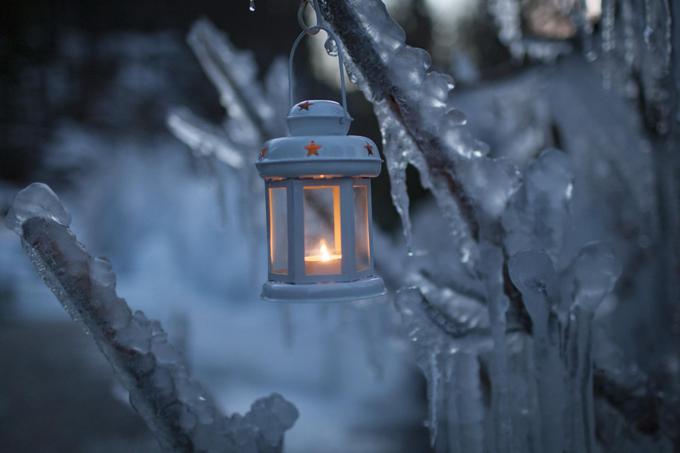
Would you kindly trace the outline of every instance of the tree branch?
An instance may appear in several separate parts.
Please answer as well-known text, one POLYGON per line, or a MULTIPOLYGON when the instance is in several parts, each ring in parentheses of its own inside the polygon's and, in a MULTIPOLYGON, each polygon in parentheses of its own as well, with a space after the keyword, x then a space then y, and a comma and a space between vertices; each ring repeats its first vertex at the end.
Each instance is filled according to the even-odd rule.
POLYGON ((102 258, 92 258, 63 222, 69 220, 53 192, 45 185, 33 184, 19 193, 9 214, 7 223, 21 236, 24 249, 30 257, 43 280, 71 316, 85 328, 112 366, 125 388, 129 391, 131 404, 142 417, 165 450, 180 452, 234 452, 241 451, 278 452, 282 450, 284 432, 293 426, 298 416, 297 408, 277 394, 256 401, 246 415, 223 416, 210 396, 199 383, 191 379, 188 368, 168 339, 159 322, 150 320, 140 311, 133 313, 125 301, 116 294, 115 277, 108 261, 102 258))

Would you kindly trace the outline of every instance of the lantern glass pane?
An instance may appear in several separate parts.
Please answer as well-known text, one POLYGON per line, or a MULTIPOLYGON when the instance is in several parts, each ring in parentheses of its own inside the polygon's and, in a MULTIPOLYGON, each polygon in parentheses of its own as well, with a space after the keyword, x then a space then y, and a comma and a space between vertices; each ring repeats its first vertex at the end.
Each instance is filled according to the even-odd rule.
POLYGON ((288 272, 288 223, 287 200, 287 191, 286 187, 271 187, 269 190, 269 238, 270 260, 270 272, 274 274, 286 275, 288 272))
POLYGON ((329 275, 340 274, 342 269, 340 196, 340 185, 315 185, 304 187, 304 210, 304 234, 305 248, 304 253, 305 275, 329 275))
POLYGON ((356 270, 360 272, 368 269, 370 264, 369 221, 368 186, 365 184, 353 185, 354 203, 355 239, 355 254, 356 270))

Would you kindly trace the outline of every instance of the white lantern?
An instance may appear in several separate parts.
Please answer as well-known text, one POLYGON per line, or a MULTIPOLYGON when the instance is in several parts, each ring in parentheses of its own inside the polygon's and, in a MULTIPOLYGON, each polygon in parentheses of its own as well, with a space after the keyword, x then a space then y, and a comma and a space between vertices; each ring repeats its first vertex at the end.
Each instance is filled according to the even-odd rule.
MULTIPOLYGON (((347 112, 341 54, 339 54, 343 104, 326 100, 311 100, 293 104, 287 119, 290 136, 269 140, 262 149, 256 166, 266 185, 267 228, 268 234, 269 277, 263 288, 262 297, 267 300, 286 301, 348 301, 376 297, 385 293, 383 280, 375 274, 372 235, 371 179, 379 175, 381 168, 381 161, 376 143, 365 137, 347 135, 351 121, 347 112)), ((305 32, 295 42, 291 55, 291 65, 295 50, 305 32)), ((291 69, 291 101, 292 105, 292 73, 291 69)))

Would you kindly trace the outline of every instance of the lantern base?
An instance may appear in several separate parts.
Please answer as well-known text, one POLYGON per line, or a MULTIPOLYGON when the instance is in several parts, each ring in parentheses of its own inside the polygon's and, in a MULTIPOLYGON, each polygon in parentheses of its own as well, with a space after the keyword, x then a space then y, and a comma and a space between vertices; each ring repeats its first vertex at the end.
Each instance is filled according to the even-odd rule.
POLYGON ((386 291, 382 278, 376 276, 365 279, 349 282, 318 283, 302 284, 293 284, 274 282, 268 282, 264 284, 261 296, 263 300, 275 302, 348 302, 384 296, 386 291))

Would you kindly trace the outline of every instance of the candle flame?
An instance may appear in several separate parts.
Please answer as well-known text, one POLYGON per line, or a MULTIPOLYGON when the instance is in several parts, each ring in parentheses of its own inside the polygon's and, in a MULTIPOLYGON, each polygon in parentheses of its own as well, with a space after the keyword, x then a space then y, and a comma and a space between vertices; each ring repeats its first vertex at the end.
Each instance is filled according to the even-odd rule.
POLYGON ((331 257, 328 251, 328 249, 325 240, 322 239, 320 245, 320 259, 325 262, 330 261, 331 257))

